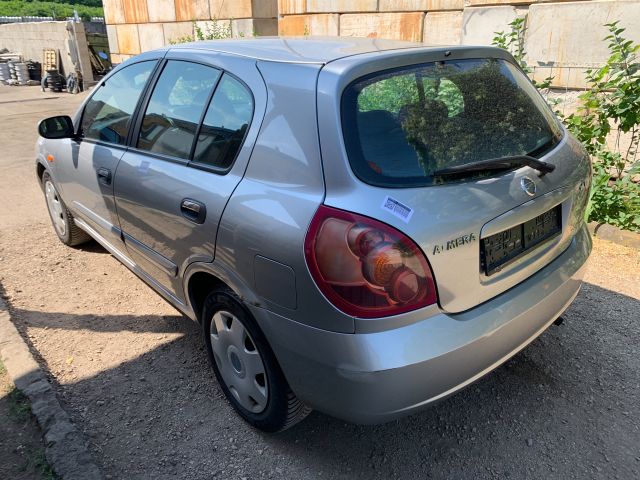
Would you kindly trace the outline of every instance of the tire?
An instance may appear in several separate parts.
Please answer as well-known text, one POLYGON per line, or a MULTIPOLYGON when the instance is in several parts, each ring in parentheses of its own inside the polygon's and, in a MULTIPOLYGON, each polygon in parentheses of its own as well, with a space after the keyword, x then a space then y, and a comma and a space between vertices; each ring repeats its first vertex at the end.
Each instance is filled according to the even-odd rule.
POLYGON ((243 419, 257 429, 271 433, 279 432, 291 427, 305 418, 312 410, 299 400, 290 388, 269 345, 249 311, 244 307, 233 293, 227 290, 219 290, 209 294, 203 308, 202 325, 205 344, 209 358, 216 377, 228 401, 243 419))
POLYGON ((49 173, 45 171, 42 177, 42 186, 50 218, 55 231, 61 242, 68 246, 76 246, 85 243, 92 239, 89 235, 75 224, 73 216, 64 203, 62 199, 59 195, 56 187, 49 173))

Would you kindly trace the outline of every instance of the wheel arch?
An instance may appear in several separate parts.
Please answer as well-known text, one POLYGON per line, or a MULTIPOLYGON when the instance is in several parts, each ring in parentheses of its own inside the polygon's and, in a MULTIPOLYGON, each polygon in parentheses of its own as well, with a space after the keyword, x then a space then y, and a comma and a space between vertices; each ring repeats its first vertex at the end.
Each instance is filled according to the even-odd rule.
POLYGON ((188 303, 189 308, 193 313, 194 319, 201 323, 201 320, 204 303, 208 294, 217 289, 227 289, 234 293, 242 303, 248 303, 254 305, 259 305, 258 299, 249 286, 241 279, 229 269, 224 268, 219 264, 213 263, 197 263, 190 265, 185 273, 185 297, 188 303))
MULTIPOLYGON (((38 180, 42 188, 42 179, 45 171, 48 171, 47 167, 39 157, 36 161, 36 172, 38 180)), ((49 170, 49 174, 51 175, 51 173, 49 170)))

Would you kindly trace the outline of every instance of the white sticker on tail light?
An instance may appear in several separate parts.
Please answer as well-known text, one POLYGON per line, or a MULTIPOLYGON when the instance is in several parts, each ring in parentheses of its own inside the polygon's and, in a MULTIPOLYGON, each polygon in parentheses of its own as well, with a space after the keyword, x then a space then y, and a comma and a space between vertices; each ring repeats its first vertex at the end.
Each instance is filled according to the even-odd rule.
POLYGON ((382 208, 407 223, 409 222, 413 214, 413 209, 408 206, 389 196, 386 196, 382 204, 382 208))

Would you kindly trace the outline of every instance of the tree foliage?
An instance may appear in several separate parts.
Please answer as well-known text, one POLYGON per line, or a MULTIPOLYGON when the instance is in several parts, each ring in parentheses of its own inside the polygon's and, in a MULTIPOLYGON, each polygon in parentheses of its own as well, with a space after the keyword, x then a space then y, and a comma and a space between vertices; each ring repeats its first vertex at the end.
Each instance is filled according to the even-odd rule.
POLYGON ((547 121, 525 93, 502 72, 498 61, 487 61, 470 70, 461 72, 453 70, 447 74, 447 81, 440 80, 431 94, 426 89, 424 103, 417 102, 409 106, 402 123, 409 141, 417 146, 428 146, 426 162, 431 170, 468 163, 481 159, 528 153, 540 138, 545 138, 548 130, 547 121))
POLYGON ((0 16, 41 16, 48 17, 53 16, 57 19, 61 19, 73 16, 74 8, 82 18, 86 18, 94 16, 103 16, 102 0, 70 0, 66 1, 60 0, 41 1, 19 0, 0 0, 0 16))

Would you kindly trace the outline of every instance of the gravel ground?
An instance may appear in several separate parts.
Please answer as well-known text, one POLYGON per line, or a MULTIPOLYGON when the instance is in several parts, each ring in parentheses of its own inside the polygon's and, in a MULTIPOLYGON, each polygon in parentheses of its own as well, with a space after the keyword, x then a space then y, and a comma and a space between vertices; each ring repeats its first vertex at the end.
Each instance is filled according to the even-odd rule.
MULTIPOLYGON (((72 111, 81 99, 72 95, 39 102, 10 102, 13 89, 0 87, 0 116, 6 125, 0 135, 5 151, 0 160, 0 204, 13 207, 0 209, 0 281, 18 327, 30 344, 76 424, 83 431, 99 464, 111 478, 143 479, 278 478, 340 479, 361 478, 640 478, 640 361, 637 348, 640 343, 640 252, 596 239, 586 284, 559 327, 553 327, 512 360, 462 392, 417 415, 380 426, 356 426, 316 413, 290 431, 270 437, 250 429, 232 412, 209 369, 197 326, 178 314, 116 260, 95 244, 76 250, 60 245, 49 223, 42 197, 33 175, 32 154, 35 120, 52 112, 72 111)), ((25 87, 20 95, 38 97, 40 93, 25 87)))

